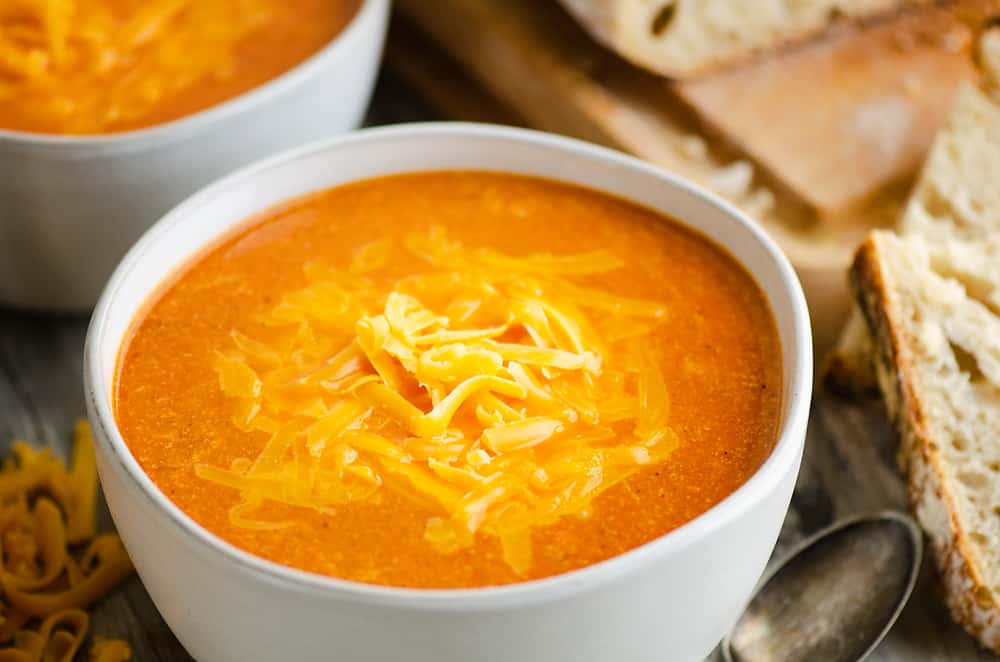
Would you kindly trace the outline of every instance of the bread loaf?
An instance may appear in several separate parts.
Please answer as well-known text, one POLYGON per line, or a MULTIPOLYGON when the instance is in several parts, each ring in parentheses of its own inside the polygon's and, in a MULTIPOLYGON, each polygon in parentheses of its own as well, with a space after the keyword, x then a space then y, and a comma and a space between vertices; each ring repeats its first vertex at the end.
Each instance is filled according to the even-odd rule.
POLYGON ((913 5, 926 4, 927 0, 561 0, 563 4, 595 38, 639 66, 675 78, 689 78, 756 53, 809 37, 823 30, 836 20, 865 18, 913 5))

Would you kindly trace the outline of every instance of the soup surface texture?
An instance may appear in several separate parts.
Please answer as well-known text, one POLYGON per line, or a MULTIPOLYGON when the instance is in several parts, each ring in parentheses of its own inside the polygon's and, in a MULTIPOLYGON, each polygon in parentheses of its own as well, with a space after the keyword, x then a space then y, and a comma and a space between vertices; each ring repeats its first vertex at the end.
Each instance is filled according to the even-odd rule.
POLYGON ((127 131, 167 122, 213 106, 258 86, 297 65, 331 41, 356 12, 361 0, 0 0, 0 129, 53 134, 94 134, 127 131))
POLYGON ((435 172, 378 178, 330 189, 266 213, 182 270, 137 318, 119 359, 115 404, 118 425, 140 465, 171 500, 209 531, 253 554, 304 570, 369 583, 416 587, 473 587, 508 583, 566 572, 615 556, 670 531, 715 505, 751 477, 773 448, 780 417, 781 368, 778 336, 766 299, 746 271, 714 244, 649 210, 597 192, 523 176, 468 172, 435 172))

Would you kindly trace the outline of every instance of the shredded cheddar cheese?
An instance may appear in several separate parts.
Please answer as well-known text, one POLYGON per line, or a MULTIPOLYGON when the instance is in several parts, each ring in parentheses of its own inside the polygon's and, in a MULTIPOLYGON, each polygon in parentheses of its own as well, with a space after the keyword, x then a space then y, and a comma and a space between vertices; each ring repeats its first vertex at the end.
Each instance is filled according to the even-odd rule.
POLYGON ((566 516, 589 517, 592 499, 645 466, 665 462, 679 441, 669 424, 669 395, 657 358, 643 341, 669 313, 657 302, 624 298, 579 282, 624 265, 611 253, 513 256, 462 246, 436 227, 427 233, 410 235, 399 245, 383 240, 364 246, 344 270, 321 264, 306 264, 307 286, 288 293, 263 315, 255 337, 233 329, 231 346, 213 355, 221 390, 233 400, 233 423, 248 433, 266 433, 267 439, 257 456, 238 458, 229 468, 196 464, 197 476, 237 490, 241 499, 229 514, 233 525, 268 530, 292 525, 263 518, 255 509, 267 500, 323 511, 350 502, 378 502, 384 488, 398 492, 431 510, 424 539, 437 550, 448 553, 471 545, 476 535, 493 536, 501 542, 505 561, 520 574, 531 568, 531 531, 566 516), (426 271, 399 278, 390 275, 395 251, 408 251, 427 262, 426 271))
MULTIPOLYGON (((14 458, 5 461, 0 471, 0 585, 0 662, 71 662, 85 640, 90 620, 84 609, 132 573, 131 561, 116 534, 97 534, 95 524, 97 474, 89 426, 81 420, 76 429, 72 466, 70 470, 48 450, 37 450, 22 442, 14 443, 14 458), (70 553, 70 545, 86 545, 79 556, 70 553), (38 620, 37 628, 28 627, 38 620)), ((116 640, 101 640, 93 646, 90 658, 96 662, 122 662, 132 656, 126 643, 116 640)))
POLYGON ((37 124, 68 134, 104 133, 113 127, 138 123, 162 102, 203 79, 230 75, 237 45, 266 23, 274 0, 149 0, 127 3, 104 0, 6 0, 0 3, 0 103, 29 104, 37 124))

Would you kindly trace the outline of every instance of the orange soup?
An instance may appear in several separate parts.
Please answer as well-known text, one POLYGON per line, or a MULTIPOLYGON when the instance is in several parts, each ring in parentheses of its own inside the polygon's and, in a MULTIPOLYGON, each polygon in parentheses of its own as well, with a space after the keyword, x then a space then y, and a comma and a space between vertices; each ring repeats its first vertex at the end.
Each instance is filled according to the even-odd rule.
POLYGON ((97 134, 134 130, 180 118, 230 99, 284 73, 322 48, 349 22, 362 0, 3 0, 0 4, 0 129, 53 134, 97 134))
POLYGON ((751 277, 722 249, 657 213, 594 191, 529 177, 471 172, 437 172, 377 178, 323 191, 268 212, 181 271, 137 319, 119 360, 115 400, 117 423, 140 465, 171 500, 206 529, 250 553, 303 570, 363 582, 408 587, 471 587, 503 584, 562 573, 607 559, 663 535, 711 508, 748 479, 772 451, 779 423, 781 376, 779 339, 767 301, 751 277))

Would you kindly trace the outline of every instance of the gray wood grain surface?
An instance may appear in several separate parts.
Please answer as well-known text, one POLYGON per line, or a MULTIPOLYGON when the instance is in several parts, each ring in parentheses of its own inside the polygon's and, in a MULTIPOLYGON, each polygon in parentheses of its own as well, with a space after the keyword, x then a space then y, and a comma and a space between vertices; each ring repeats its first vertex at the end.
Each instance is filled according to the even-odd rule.
MULTIPOLYGON (((839 518, 858 513, 905 507, 903 488, 894 468, 892 433, 878 404, 854 405, 822 392, 815 397, 803 467, 790 510, 775 554, 777 558, 795 542, 839 518)), ((19 438, 46 444, 66 454, 74 420, 85 414, 80 376, 86 323, 85 319, 42 316, 0 310, 0 450, 6 451, 11 439, 19 438)), ((925 567, 913 598, 890 635, 870 659, 876 662, 928 661, 933 662, 987 661, 999 659, 980 650, 972 639, 951 622, 939 598, 937 580, 931 567, 925 567)), ((100 635, 127 638, 138 662, 190 660, 158 614, 137 577, 132 579, 124 587, 94 607, 92 631, 100 635)), ((435 115, 395 80, 384 76, 379 83, 368 123, 377 124, 433 119, 435 115)), ((110 518, 103 512, 103 526, 111 527, 110 518)))

